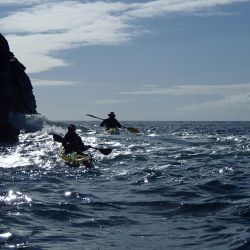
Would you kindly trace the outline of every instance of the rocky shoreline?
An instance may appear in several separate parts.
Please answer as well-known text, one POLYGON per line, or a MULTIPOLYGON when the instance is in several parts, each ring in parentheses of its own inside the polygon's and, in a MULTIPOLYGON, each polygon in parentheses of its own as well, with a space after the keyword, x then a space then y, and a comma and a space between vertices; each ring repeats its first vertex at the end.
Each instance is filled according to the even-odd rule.
POLYGON ((14 53, 10 51, 8 42, 4 36, 0 32, 0 142, 11 141, 17 141, 20 132, 18 128, 16 128, 9 118, 10 114, 14 115, 18 113, 24 114, 37 114, 35 97, 33 93, 33 88, 30 80, 28 76, 25 71, 25 66, 15 57, 14 53))

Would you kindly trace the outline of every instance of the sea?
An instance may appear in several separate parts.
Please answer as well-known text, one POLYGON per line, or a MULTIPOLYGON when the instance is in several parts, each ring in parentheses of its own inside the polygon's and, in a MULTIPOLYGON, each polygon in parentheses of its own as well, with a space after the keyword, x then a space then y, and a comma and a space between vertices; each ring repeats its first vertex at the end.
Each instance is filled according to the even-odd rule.
POLYGON ((124 121, 122 125, 139 129, 139 134, 133 133, 124 128, 119 134, 109 135, 99 127, 99 121, 51 121, 41 117, 33 117, 21 132, 18 143, 12 144, 0 144, 0 249, 101 250, 131 250, 135 249, 152 250, 235 250, 250 249, 250 122, 227 122, 124 121), (88 150, 93 158, 92 168, 70 166, 59 157, 61 144, 53 140, 53 133, 63 136, 67 131, 67 126, 72 123, 76 125, 77 131, 84 143, 97 148, 88 150), (110 155, 103 155, 98 148, 112 148, 110 155))

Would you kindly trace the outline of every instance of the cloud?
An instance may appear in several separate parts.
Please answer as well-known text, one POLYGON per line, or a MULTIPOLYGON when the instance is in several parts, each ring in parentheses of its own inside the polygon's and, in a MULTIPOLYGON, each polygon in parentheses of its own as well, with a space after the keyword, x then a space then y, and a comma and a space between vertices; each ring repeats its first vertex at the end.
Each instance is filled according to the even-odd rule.
POLYGON ((0 5, 11 5, 11 4, 15 5, 13 4, 18 5, 23 5, 28 4, 28 5, 42 2, 42 0, 21 0, 23 1, 15 0, 0 0, 0 5))
POLYGON ((138 18, 139 17, 153 17, 166 14, 167 13, 188 13, 190 14, 200 12, 204 12, 204 13, 208 12, 213 13, 211 12, 218 13, 213 9, 216 7, 236 3, 242 2, 246 2, 249 0, 238 0, 240 1, 234 0, 158 0, 154 1, 149 1, 145 3, 134 3, 132 9, 127 12, 127 15, 138 18))
POLYGON ((91 89, 95 88, 100 89, 100 87, 104 87, 113 86, 110 84, 108 84, 100 82, 90 82, 74 81, 56 80, 38 79, 32 78, 31 81, 33 86, 41 87, 66 86, 70 86, 91 87, 91 89))
POLYGON ((66 81, 50 80, 35 79, 31 79, 33 87, 34 86, 39 86, 37 87, 46 86, 68 86, 77 85, 80 83, 76 81, 66 81))
POLYGON ((97 105, 107 105, 119 103, 130 103, 135 101, 133 100, 124 100, 108 99, 102 99, 104 100, 99 100, 94 103, 97 105))
POLYGON ((188 96, 195 96, 199 97, 195 103, 192 97, 192 103, 188 105, 186 101, 180 102, 175 98, 175 102, 180 103, 174 108, 170 109, 166 108, 165 113, 169 115, 168 119, 177 120, 186 120, 197 120, 197 116, 201 120, 224 120, 222 119, 231 120, 247 120, 246 114, 248 114, 250 110, 250 83, 248 84, 215 85, 203 85, 171 86, 167 88, 159 88, 154 85, 143 86, 140 91, 122 92, 118 94, 137 96, 145 95, 158 96, 173 96, 177 98, 181 97, 181 100, 188 100, 188 96), (206 98, 201 99, 202 95, 206 98))
POLYGON ((133 23, 140 18, 152 18, 157 16, 178 13, 192 14, 200 12, 212 12, 215 7, 236 3, 250 1, 248 0, 164 0, 147 1, 142 3, 138 2, 132 2, 128 3, 124 2, 100 1, 85 2, 81 1, 45 0, 25 0, 21 1, 9 0, 1 0, 0 4, 3 8, 0 22, 1 30, 6 36, 10 43, 10 47, 17 56, 26 65, 30 73, 40 72, 68 65, 67 61, 59 56, 60 52, 66 50, 83 46, 94 45, 120 45, 129 42, 137 36, 145 31, 142 27, 138 27, 133 23), (4 12, 6 6, 9 6, 8 11, 4 12))
POLYGON ((225 120, 240 120, 244 121, 249 120, 248 116, 250 109, 250 92, 245 93, 238 95, 226 96, 218 100, 214 101, 209 101, 202 103, 195 103, 176 108, 176 114, 183 119, 192 120, 197 120, 197 117, 199 117, 199 120, 218 120, 216 121, 225 120))
POLYGON ((244 108, 250 110, 250 92, 242 94, 239 95, 227 96, 219 100, 215 101, 211 101, 205 102, 201 104, 196 104, 194 103, 190 105, 187 105, 184 107, 179 108, 179 110, 186 111, 190 111, 199 110, 204 111, 204 110, 208 111, 220 109, 223 109, 224 112, 226 110, 237 109, 241 108, 240 109, 244 108))
POLYGON ((240 94, 248 92, 250 92, 250 83, 248 84, 242 84, 220 85, 184 85, 170 86, 166 88, 160 88, 155 85, 150 86, 152 85, 145 86, 145 84, 140 90, 134 91, 120 92, 117 94, 126 95, 167 95, 172 96, 193 95, 233 95, 240 94))

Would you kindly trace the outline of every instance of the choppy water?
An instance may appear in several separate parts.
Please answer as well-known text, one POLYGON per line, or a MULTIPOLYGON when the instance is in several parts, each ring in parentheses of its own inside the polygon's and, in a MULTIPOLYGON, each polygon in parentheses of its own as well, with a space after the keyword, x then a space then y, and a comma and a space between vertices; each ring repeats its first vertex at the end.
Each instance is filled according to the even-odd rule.
POLYGON ((0 249, 7 249, 90 249, 191 249, 213 249, 250 249, 250 122, 123 122, 124 126, 132 126, 140 128, 140 134, 132 134, 125 130, 119 135, 106 135, 99 127, 97 122, 77 122, 78 132, 82 137, 84 142, 93 146, 105 146, 113 149, 112 153, 106 157, 96 150, 90 151, 94 159, 93 169, 76 168, 70 167, 60 160, 57 155, 60 145, 52 140, 52 133, 65 134, 69 122, 51 122, 45 121, 41 129, 21 134, 19 144, 0 146, 0 226, 0 249))

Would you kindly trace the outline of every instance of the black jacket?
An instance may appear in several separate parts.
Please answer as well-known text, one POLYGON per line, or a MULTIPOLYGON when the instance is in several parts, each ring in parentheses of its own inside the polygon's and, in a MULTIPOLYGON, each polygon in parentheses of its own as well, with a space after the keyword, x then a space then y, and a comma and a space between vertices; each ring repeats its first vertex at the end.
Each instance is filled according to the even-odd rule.
POLYGON ((102 127, 104 127, 105 125, 106 129, 113 128, 118 128, 116 127, 120 128, 122 127, 120 123, 113 117, 109 117, 108 119, 103 120, 101 124, 99 125, 102 127))
POLYGON ((72 152, 77 152, 79 153, 86 150, 90 148, 89 146, 85 146, 83 142, 82 141, 81 137, 76 133, 71 133, 67 132, 64 137, 64 140, 63 145, 65 149, 65 151, 72 152))

